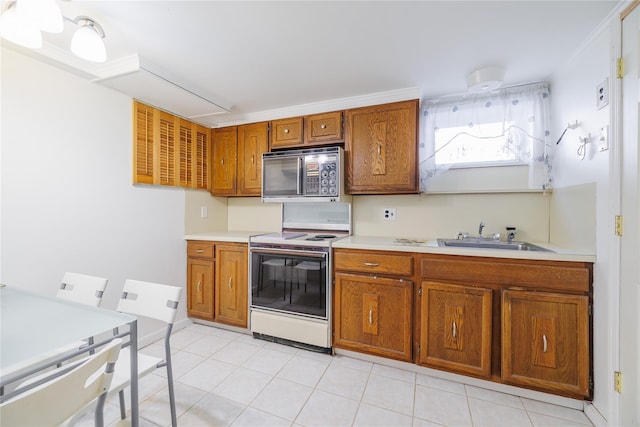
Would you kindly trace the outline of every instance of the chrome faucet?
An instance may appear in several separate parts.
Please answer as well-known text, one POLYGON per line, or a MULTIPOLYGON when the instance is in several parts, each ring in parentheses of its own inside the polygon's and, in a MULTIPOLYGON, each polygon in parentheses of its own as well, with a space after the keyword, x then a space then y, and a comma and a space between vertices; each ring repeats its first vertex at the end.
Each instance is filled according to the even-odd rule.
POLYGON ((482 233, 485 226, 484 222, 481 221, 479 225, 478 233, 478 237, 481 238, 482 238, 482 233))

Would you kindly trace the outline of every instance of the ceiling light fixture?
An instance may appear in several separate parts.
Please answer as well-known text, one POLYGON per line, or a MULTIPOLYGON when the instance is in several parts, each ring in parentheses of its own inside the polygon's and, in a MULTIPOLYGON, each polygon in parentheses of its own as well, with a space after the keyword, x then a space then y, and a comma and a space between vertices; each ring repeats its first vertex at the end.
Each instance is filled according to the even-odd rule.
POLYGON ((105 62, 107 58, 105 45, 103 40, 105 36, 104 29, 93 19, 86 16, 79 16, 74 19, 64 17, 61 12, 56 0, 14 0, 9 2, 6 8, 0 17, 0 37, 22 46, 34 49, 42 48, 42 36, 41 31, 52 32, 59 32, 63 30, 65 20, 73 23, 79 27, 75 32, 71 41, 71 51, 80 58, 95 62, 105 62))
POLYGON ((71 51, 80 58, 95 62, 105 62, 107 57, 106 54, 106 48, 103 39, 105 36, 104 32, 100 25, 92 19, 86 16, 79 16, 74 21, 79 27, 74 34, 71 41, 71 51))
POLYGON ((478 69, 467 76, 467 83, 468 91, 472 93, 480 93, 492 91, 501 87, 504 81, 504 69, 496 67, 488 67, 486 68, 478 69))
POLYGON ((42 47, 42 36, 38 27, 34 22, 30 21, 22 14, 18 14, 16 2, 12 0, 0 17, 0 36, 5 39, 22 46, 34 49, 42 47))
POLYGON ((53 33, 58 33, 62 32, 64 28, 63 17, 61 10, 55 0, 16 0, 16 10, 18 14, 23 16, 38 27, 42 31, 53 33))

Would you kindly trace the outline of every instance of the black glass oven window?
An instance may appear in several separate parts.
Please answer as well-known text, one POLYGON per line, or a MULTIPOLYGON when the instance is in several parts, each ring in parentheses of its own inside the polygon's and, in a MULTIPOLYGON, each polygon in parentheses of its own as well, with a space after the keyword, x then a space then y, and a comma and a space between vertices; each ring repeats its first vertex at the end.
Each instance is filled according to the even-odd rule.
POLYGON ((281 311, 308 315, 326 318, 327 300, 327 269, 326 260, 302 255, 281 254, 264 254, 257 252, 252 252, 252 275, 251 280, 252 306, 281 311))

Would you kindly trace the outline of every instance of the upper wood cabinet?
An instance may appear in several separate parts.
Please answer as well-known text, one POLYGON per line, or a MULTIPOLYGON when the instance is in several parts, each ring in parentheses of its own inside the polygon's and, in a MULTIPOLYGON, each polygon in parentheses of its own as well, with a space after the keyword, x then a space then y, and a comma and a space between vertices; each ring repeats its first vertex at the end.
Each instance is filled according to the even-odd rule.
POLYGON ((407 101, 346 110, 346 136, 345 140, 346 162, 346 176, 345 191, 350 194, 390 194, 415 193, 419 192, 417 167, 418 161, 418 100, 407 101))
POLYGON ((211 193, 215 196, 261 196, 262 154, 268 151, 268 122, 261 122, 252 124, 231 127, 212 129, 213 146, 212 153, 212 176, 211 193))
POLYGON ((210 169, 208 165, 209 159, 210 143, 209 130, 202 126, 139 102, 134 100, 134 138, 133 163, 134 167, 133 182, 138 183, 185 187, 189 188, 208 189, 210 169))
POLYGON ((343 111, 330 112, 271 121, 271 132, 270 149, 288 148, 323 145, 344 142, 343 121, 343 111))
POLYGON ((232 196, 236 194, 237 143, 237 127, 232 127, 218 128, 212 129, 212 157, 211 164, 212 174, 211 193, 215 196, 232 196))
POLYGON ((246 125, 238 126, 238 156, 237 187, 239 196, 261 196, 262 172, 262 154, 268 151, 268 122, 262 122, 246 125))

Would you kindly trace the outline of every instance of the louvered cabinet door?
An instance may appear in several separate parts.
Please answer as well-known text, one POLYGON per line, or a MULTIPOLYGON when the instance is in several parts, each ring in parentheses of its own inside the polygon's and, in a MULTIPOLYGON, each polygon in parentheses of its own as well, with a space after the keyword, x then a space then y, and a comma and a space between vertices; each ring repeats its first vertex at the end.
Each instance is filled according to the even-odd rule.
POLYGON ((210 170, 209 166, 210 162, 209 156, 210 148, 210 130, 200 125, 195 125, 194 133, 195 135, 192 165, 193 165, 193 187, 199 189, 204 189, 208 190, 210 187, 210 170))
POLYGON ((158 155, 155 167, 157 163, 157 173, 154 180, 155 184, 171 186, 175 186, 177 182, 176 173, 177 151, 176 147, 178 138, 177 133, 178 126, 176 123, 176 117, 168 113, 162 111, 156 110, 159 115, 159 119, 157 123, 158 147, 158 155))
POLYGON ((238 195, 243 196, 261 196, 262 174, 262 154, 268 151, 268 122, 262 122, 246 125, 238 126, 238 184, 237 182, 238 195))
POLYGON ((211 191, 212 195, 217 196, 232 196, 236 194, 237 153, 237 128, 235 127, 217 128, 212 130, 212 151, 211 172, 212 176, 211 191))
POLYGON ((513 384, 541 388, 551 391, 571 394, 575 396, 588 397, 590 393, 589 327, 588 296, 509 290, 503 292, 502 307, 502 379, 513 384))
POLYGON ((154 180, 154 127, 155 109, 139 102, 134 101, 133 106, 133 128, 134 132, 133 139, 133 183, 152 184, 154 180))
POLYGON ((176 120, 177 132, 177 153, 176 157, 177 179, 177 186, 188 188, 195 188, 194 164, 193 154, 196 149, 196 133, 195 124, 186 120, 177 118, 176 120))
POLYGON ((215 257, 217 264, 215 286, 215 321, 239 327, 247 327, 248 299, 248 252, 245 244, 233 244, 216 244, 215 257))
POLYGON ((422 281, 420 352, 418 358, 419 364, 464 373, 488 377, 491 373, 492 319, 492 290, 487 288, 464 286, 428 281, 422 281))

